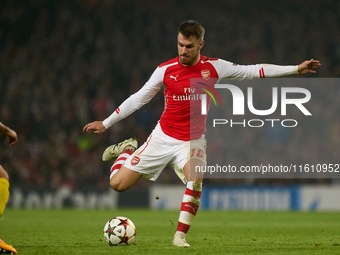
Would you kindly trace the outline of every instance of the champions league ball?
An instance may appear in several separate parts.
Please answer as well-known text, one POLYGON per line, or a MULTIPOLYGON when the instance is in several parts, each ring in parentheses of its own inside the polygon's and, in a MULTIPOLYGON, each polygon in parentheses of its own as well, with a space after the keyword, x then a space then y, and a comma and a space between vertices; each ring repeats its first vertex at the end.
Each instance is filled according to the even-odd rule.
POLYGON ((125 245, 130 245, 134 243, 136 234, 136 229, 134 223, 129 219, 128 218, 119 216, 111 219, 105 224, 103 232, 104 233, 104 237, 107 243, 112 246, 125 245))

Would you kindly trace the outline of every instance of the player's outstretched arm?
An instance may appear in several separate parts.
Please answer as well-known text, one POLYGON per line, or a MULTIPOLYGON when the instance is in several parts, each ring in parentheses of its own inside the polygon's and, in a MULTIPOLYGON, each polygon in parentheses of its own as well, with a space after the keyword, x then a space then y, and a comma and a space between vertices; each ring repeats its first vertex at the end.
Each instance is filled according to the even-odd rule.
POLYGON ((95 121, 90 123, 89 123, 83 128, 83 132, 87 132, 90 133, 90 131, 93 131, 93 133, 103 133, 106 129, 103 124, 102 121, 95 121))
POLYGON ((3 124, 0 121, 0 132, 3 139, 6 139, 6 137, 9 137, 9 144, 7 145, 11 146, 15 144, 18 140, 18 138, 16 132, 3 124))
POLYGON ((311 73, 315 73, 317 72, 313 69, 317 69, 321 67, 321 65, 320 61, 311 59, 312 60, 309 60, 305 61, 299 65, 298 64, 298 68, 299 74, 311 73))

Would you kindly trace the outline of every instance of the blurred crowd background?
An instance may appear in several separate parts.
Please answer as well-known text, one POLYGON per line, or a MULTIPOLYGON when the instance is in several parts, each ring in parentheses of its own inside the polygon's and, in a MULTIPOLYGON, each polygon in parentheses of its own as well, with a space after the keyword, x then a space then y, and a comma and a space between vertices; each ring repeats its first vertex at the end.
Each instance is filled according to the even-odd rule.
MULTIPOLYGON (((11 148, 0 146, 0 162, 9 173, 12 185, 53 188, 67 186, 72 188, 93 187, 107 189, 110 164, 101 161, 101 154, 107 146, 135 135, 143 143, 156 124, 163 110, 164 100, 161 92, 146 106, 100 135, 83 133, 82 129, 86 124, 95 120, 103 120, 113 112, 117 106, 144 84, 158 65, 177 56, 177 29, 182 20, 195 19, 206 28, 205 45, 201 52, 205 56, 216 57, 240 64, 271 63, 283 65, 298 64, 307 59, 320 59, 323 67, 315 74, 304 77, 340 77, 340 2, 336 0, 310 1, 273 1, 269 0, 249 1, 230 0, 226 1, 211 1, 101 0, 5 0, 0 2, 0 121, 18 132, 19 142, 11 148)), ((336 161, 340 140, 340 121, 328 116, 339 116, 339 93, 336 83, 328 93, 327 88, 320 88, 318 94, 313 94, 317 101, 329 104, 329 113, 316 113, 324 117, 325 127, 309 126, 316 131, 310 148, 317 155, 322 149, 324 159, 336 161), (326 144, 327 149, 317 148, 319 144, 326 144)), ((270 142, 265 144, 269 154, 256 154, 258 141, 266 138, 275 140, 275 149, 280 144, 290 143, 291 153, 280 157, 281 163, 291 163, 291 157, 304 153, 291 136, 284 137, 280 132, 262 132, 241 138, 237 136, 237 131, 233 131, 227 144, 231 151, 238 151, 227 156, 232 162, 238 159, 251 163, 241 157, 243 151, 251 150, 253 158, 269 157, 274 150, 270 142)), ((166 168, 159 180, 160 183, 181 183, 170 168, 166 168)), ((208 183, 244 185, 250 181, 239 179, 230 179, 207 180, 208 183)), ((307 180, 265 180, 252 181, 252 183, 293 183, 307 180)), ((134 188, 147 187, 152 182, 140 181, 134 188)), ((308 180, 312 182, 330 182, 333 180, 308 180)), ((212 140, 211 150, 219 152, 212 140)))

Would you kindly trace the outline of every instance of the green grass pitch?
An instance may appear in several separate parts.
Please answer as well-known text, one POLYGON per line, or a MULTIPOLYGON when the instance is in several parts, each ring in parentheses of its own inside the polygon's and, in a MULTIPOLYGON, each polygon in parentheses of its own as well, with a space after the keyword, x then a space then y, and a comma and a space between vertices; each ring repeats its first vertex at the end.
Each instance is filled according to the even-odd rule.
POLYGON ((205 254, 340 254, 340 213, 294 212, 238 212, 216 211, 199 211, 187 236, 187 241, 192 246, 185 248, 172 246, 171 242, 177 226, 179 211, 154 211, 142 209, 94 210, 16 210, 7 208, 0 220, 0 238, 17 248, 18 254, 40 255, 49 254, 205 254), (109 246, 104 240, 102 231, 106 221, 115 216, 126 216, 134 222, 137 230, 136 245, 120 247, 109 246))

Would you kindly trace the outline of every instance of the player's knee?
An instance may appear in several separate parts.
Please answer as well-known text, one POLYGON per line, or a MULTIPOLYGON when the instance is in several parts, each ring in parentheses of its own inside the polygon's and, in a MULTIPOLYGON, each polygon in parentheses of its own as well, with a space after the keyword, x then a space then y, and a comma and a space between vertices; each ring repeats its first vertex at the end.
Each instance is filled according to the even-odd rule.
POLYGON ((0 178, 3 178, 7 180, 8 182, 9 180, 9 175, 8 174, 2 166, 0 164, 0 178))
POLYGON ((113 189, 118 192, 122 192, 126 190, 128 188, 124 187, 120 181, 116 180, 116 177, 115 179, 114 177, 110 179, 110 185, 112 188, 113 189))

